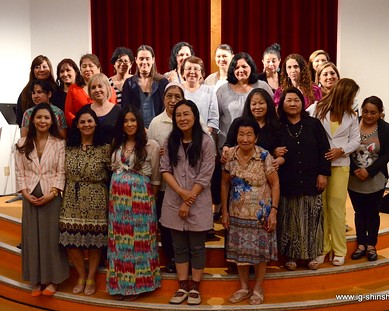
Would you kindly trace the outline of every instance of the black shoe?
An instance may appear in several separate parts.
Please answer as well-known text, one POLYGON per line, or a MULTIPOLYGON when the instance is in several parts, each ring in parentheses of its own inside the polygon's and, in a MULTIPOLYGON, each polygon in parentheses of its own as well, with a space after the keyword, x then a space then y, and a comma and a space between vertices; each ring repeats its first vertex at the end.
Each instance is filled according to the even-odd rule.
POLYGON ((22 246, 20 242, 16 247, 19 249, 21 249, 22 246))
POLYGON ((221 217, 221 213, 222 214, 220 210, 219 212, 217 212, 213 213, 213 218, 214 222, 218 221, 221 217))
POLYGON ((215 229, 210 229, 207 233, 207 240, 211 240, 215 238, 216 233, 215 229))
POLYGON ((172 259, 167 263, 166 268, 166 272, 169 273, 176 273, 176 268, 174 259, 172 259))
POLYGON ((366 251, 367 250, 358 248, 352 253, 351 258, 354 260, 358 260, 362 258, 366 253, 366 251))
POLYGON ((376 261, 378 257, 377 254, 376 250, 374 247, 373 249, 369 249, 367 252, 367 256, 369 261, 376 261))

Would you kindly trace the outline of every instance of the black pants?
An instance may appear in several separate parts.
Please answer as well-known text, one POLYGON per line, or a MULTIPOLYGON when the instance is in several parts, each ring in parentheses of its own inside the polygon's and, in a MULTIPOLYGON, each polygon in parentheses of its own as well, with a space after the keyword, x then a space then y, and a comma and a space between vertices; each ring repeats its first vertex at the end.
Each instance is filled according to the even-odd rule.
POLYGON ((367 194, 359 193, 349 190, 348 191, 355 213, 355 223, 357 239, 359 245, 370 245, 374 246, 377 244, 378 234, 380 223, 380 218, 379 214, 380 206, 384 191, 383 189, 376 192, 367 194))
MULTIPOLYGON (((159 223, 159 227, 160 231, 162 248, 165 256, 166 256, 169 261, 174 258, 174 252, 170 229, 163 226, 159 223)), ((165 192, 163 191, 159 191, 156 199, 157 215, 158 219, 160 219, 163 200, 165 192)))

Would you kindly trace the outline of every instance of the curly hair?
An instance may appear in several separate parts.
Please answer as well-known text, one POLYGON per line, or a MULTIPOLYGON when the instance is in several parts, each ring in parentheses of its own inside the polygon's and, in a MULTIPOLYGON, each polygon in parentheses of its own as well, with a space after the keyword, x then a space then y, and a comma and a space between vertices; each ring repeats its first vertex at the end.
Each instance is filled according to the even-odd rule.
POLYGON ((283 63, 281 70, 281 77, 280 86, 283 92, 288 88, 293 87, 293 85, 287 73, 286 68, 286 64, 288 60, 293 59, 298 63, 300 70, 300 78, 298 82, 298 86, 301 90, 303 94, 313 102, 315 101, 315 98, 313 92, 311 76, 309 71, 308 66, 305 60, 301 55, 297 54, 291 54, 286 57, 283 63))
POLYGON ((189 49, 191 53, 191 56, 194 56, 195 54, 193 47, 187 42, 182 41, 174 45, 171 51, 169 61, 169 69, 172 70, 173 70, 177 69, 178 64, 177 63, 177 56, 182 47, 187 46, 189 49))

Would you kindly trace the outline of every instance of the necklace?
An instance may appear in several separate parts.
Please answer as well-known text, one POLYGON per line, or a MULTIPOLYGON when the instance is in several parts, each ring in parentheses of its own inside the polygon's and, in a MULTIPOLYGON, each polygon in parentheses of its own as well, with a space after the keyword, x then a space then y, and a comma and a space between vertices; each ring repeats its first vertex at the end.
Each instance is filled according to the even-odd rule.
POLYGON ((42 147, 38 141, 35 142, 35 144, 36 148, 39 159, 41 157, 44 151, 47 140, 46 139, 43 143, 43 145, 42 147))
POLYGON ((289 126, 290 125, 286 124, 287 131, 290 136, 290 137, 294 138, 298 138, 301 135, 303 127, 303 124, 300 125, 300 128, 298 132, 296 133, 292 133, 289 128, 289 126))
POLYGON ((375 134, 378 128, 378 124, 375 129, 372 132, 368 134, 363 134, 361 131, 360 135, 361 141, 365 141, 366 140, 370 137, 375 134))

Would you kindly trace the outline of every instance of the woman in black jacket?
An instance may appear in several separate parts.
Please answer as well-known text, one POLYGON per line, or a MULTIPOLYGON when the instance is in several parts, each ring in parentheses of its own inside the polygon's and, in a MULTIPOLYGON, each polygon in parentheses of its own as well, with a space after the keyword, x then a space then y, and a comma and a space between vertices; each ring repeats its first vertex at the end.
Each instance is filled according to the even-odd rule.
POLYGON ((362 258, 366 253, 369 261, 373 261, 377 260, 377 253, 375 248, 377 241, 380 222, 379 209, 384 192, 388 177, 387 164, 389 160, 389 124, 382 119, 383 111, 383 101, 374 95, 365 99, 362 104, 362 116, 360 122, 360 130, 361 142, 359 147, 350 155, 351 159, 350 178, 349 177, 348 191, 355 213, 355 223, 358 246, 352 255, 352 259, 356 260, 362 258))

